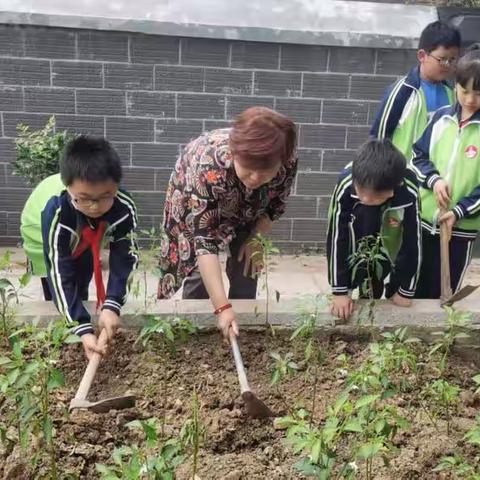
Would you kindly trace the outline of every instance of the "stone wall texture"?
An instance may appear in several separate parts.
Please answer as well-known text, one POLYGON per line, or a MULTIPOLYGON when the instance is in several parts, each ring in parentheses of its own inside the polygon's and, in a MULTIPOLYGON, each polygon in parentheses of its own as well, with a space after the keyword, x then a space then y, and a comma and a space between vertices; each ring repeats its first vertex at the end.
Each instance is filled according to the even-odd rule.
POLYGON ((254 105, 264 105, 290 116, 299 126, 299 171, 286 214, 275 226, 274 237, 281 249, 292 250, 324 246, 328 203, 339 171, 352 157, 354 151, 366 138, 384 89, 409 69, 415 60, 415 51, 247 42, 112 32, 26 26, 0 25, 0 245, 14 245, 18 242, 20 212, 30 191, 21 178, 12 175, 11 163, 15 156, 16 127, 20 122, 35 128, 42 127, 50 116, 56 116, 56 129, 106 136, 116 147, 122 159, 125 175, 124 187, 131 191, 137 202, 141 227, 146 228, 160 225, 166 186, 171 170, 183 146, 203 131, 226 126, 241 110, 254 105))

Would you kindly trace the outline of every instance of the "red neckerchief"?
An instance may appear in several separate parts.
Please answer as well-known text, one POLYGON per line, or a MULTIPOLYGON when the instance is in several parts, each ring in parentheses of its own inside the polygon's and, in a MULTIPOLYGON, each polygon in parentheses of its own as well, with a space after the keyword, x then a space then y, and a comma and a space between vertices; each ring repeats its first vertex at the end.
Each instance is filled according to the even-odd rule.
POLYGON ((96 309, 98 310, 99 306, 103 304, 106 298, 105 289, 103 282, 100 258, 100 247, 106 227, 107 223, 106 221, 100 221, 98 224, 96 229, 91 228, 88 224, 83 227, 81 231, 80 241, 73 253, 73 258, 78 258, 83 252, 89 248, 91 249, 93 260, 94 274, 97 296, 97 302, 96 309))

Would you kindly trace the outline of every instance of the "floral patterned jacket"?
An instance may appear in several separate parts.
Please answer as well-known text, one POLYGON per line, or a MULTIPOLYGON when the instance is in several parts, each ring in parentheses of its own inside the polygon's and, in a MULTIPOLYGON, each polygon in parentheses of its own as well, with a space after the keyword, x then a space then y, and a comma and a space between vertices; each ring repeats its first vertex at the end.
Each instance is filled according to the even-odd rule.
POLYGON ((229 129, 225 128, 205 133, 188 144, 179 158, 170 179, 166 194, 160 260, 160 279, 157 298, 169 298, 181 287, 183 280, 196 268, 196 257, 205 254, 216 254, 227 246, 235 236, 235 230, 252 228, 259 217, 266 214, 273 220, 278 219, 285 211, 286 201, 296 174, 297 164, 296 158, 292 158, 290 164, 282 167, 276 177, 270 182, 255 190, 248 190, 236 176, 229 144, 229 129))

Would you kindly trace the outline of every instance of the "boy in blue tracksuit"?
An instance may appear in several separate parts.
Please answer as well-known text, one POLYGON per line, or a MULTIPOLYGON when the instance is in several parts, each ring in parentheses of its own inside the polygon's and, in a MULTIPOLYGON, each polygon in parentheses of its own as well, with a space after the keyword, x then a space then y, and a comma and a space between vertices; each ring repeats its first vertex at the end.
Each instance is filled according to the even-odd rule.
POLYGON ((421 184, 423 260, 417 293, 417 298, 439 298, 441 293, 439 224, 443 223, 447 225, 450 236, 449 252, 450 256, 451 287, 453 292, 459 289, 471 258, 474 241, 480 229, 480 51, 477 46, 464 56, 458 63, 455 86, 457 101, 455 106, 442 108, 436 112, 422 136, 414 146, 415 157, 413 161, 413 167, 421 184))
POLYGON ((408 74, 388 88, 382 100, 370 133, 372 137, 378 139, 389 138, 409 161, 412 157, 412 148, 414 143, 423 132, 433 112, 444 106, 453 104, 453 92, 447 81, 453 74, 458 57, 461 40, 458 30, 443 22, 438 21, 430 24, 422 31, 417 54, 418 65, 412 68, 408 74))
POLYGON ((119 188, 122 175, 121 163, 117 153, 105 139, 80 135, 66 146, 60 166, 60 175, 54 175, 41 182, 32 193, 22 212, 21 229, 24 246, 33 274, 41 276, 45 299, 53 299, 59 311, 69 324, 78 323, 73 332, 81 336, 86 356, 90 358, 93 352, 105 353, 106 345, 99 345, 91 322, 90 315, 82 302, 88 298, 88 287, 93 276, 95 280, 97 295, 97 308, 101 306, 99 323, 106 330, 108 341, 112 338, 119 324, 120 311, 125 301, 129 276, 137 262, 136 250, 133 235, 137 222, 135 205, 129 194, 119 188), (107 289, 103 284, 99 251, 106 240, 109 244, 109 276, 107 289))
POLYGON ((349 263, 349 259, 361 239, 370 236, 381 236, 383 246, 388 254, 388 259, 383 265, 381 278, 376 278, 376 272, 369 272, 375 279, 373 283, 373 296, 380 299, 384 290, 384 281, 389 273, 391 278, 386 286, 386 296, 399 306, 409 306, 414 295, 421 258, 420 245, 420 220, 417 183, 414 173, 407 168, 405 158, 387 138, 383 140, 370 140, 360 148, 352 164, 348 165, 342 173, 333 194, 329 208, 327 240, 327 254, 329 270, 329 280, 333 295, 331 307, 332 314, 346 320, 353 311, 353 303, 350 293, 354 288, 361 287, 367 272, 358 271, 352 279, 353 270, 349 263))

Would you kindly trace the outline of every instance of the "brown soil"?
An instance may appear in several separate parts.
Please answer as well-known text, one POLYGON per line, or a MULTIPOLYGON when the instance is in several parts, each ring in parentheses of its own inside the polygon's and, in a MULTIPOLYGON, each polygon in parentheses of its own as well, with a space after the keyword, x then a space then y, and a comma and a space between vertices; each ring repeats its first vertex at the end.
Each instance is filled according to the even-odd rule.
MULTIPOLYGON (((102 414, 80 411, 68 414, 68 405, 82 376, 85 363, 80 345, 71 345, 65 349, 60 366, 66 375, 67 387, 56 395, 56 431, 61 478, 95 479, 95 462, 107 463, 115 447, 131 444, 140 438, 134 431, 124 425, 132 419, 161 418, 166 403, 166 434, 176 434, 189 415, 192 390, 196 386, 201 406, 201 417, 207 428, 207 440, 201 451, 198 476, 203 480, 228 479, 303 479, 292 467, 298 459, 284 441, 284 432, 275 429, 271 420, 248 420, 244 412, 233 362, 229 349, 221 342, 217 333, 200 333, 178 347, 175 355, 167 355, 163 361, 159 348, 147 351, 134 343, 135 335, 130 332, 121 332, 109 357, 100 368, 89 400, 121 394, 130 389, 138 396, 136 408, 102 414)), ((376 478, 401 480, 447 478, 431 472, 442 456, 451 453, 458 447, 468 454, 468 449, 462 441, 463 434, 472 426, 478 405, 472 404, 472 394, 465 393, 453 423, 453 432, 447 437, 444 423, 440 420, 437 431, 418 407, 414 391, 394 399, 402 414, 411 420, 411 429, 398 435, 396 441, 399 451, 388 469, 379 462, 376 466, 376 478)), ((266 340, 264 333, 243 331, 240 345, 252 387, 258 396, 275 412, 285 413, 287 408, 304 407, 311 411, 313 381, 303 371, 286 380, 278 389, 270 386, 271 360, 265 351, 292 352, 299 361, 302 352, 288 340, 288 335, 280 333, 266 340)), ((336 359, 341 352, 349 356, 349 369, 355 368, 366 355, 366 344, 344 341, 338 338, 328 338, 322 343, 326 361, 319 371, 318 392, 315 421, 321 421, 327 404, 335 398, 344 386, 344 378, 339 372, 336 359)), ((17 478, 48 478, 39 471, 28 475, 20 468, 22 455, 16 449, 12 452, 0 452, 0 475, 9 480, 17 478)), ((447 379, 467 391, 471 388, 471 377, 479 371, 474 366, 456 358, 451 358, 447 379)), ((434 365, 425 360, 424 377, 426 381, 437 374, 434 365)), ((178 471, 178 479, 188 479, 188 463, 178 471)))

